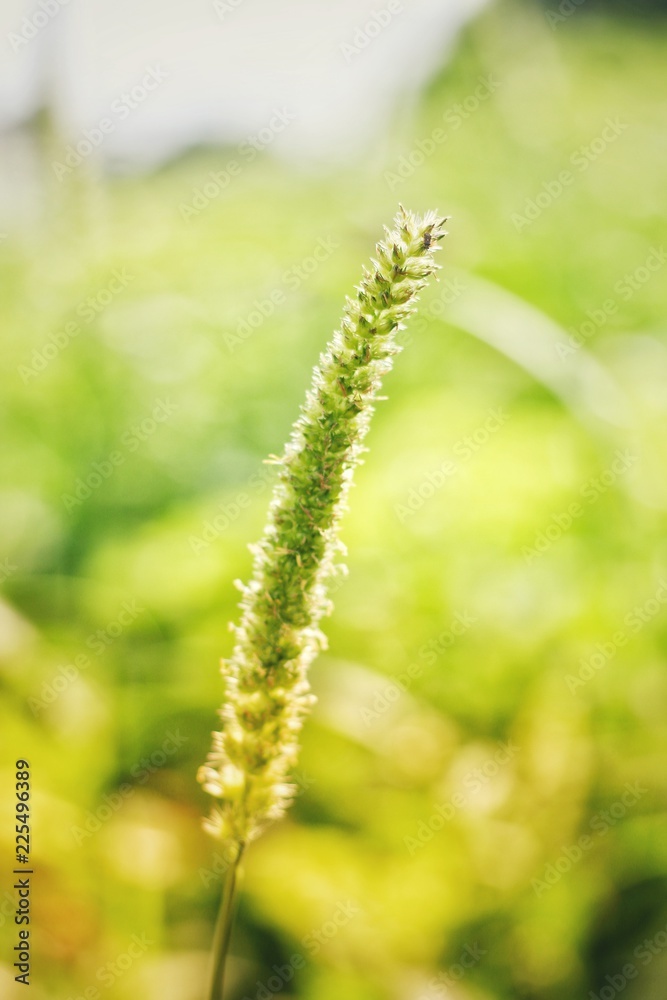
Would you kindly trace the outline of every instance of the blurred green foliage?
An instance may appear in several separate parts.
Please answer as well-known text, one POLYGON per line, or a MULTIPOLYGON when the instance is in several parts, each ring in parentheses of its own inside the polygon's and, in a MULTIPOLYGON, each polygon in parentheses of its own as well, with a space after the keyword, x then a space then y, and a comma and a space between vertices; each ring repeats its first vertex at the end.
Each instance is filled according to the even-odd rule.
MULTIPOLYGON (((149 176, 102 179, 85 166, 58 184, 48 166, 63 144, 41 132, 41 201, 33 222, 0 246, 4 449, 0 559, 4 562, 1 730, 10 753, 31 759, 34 785, 34 997, 115 996, 193 1000, 202 996, 211 926, 220 886, 214 845, 199 829, 205 799, 195 781, 222 693, 216 663, 230 648, 236 578, 249 575, 248 544, 261 532, 271 482, 263 457, 281 449, 304 394, 313 364, 397 200, 418 211, 435 206, 453 216, 441 263, 474 289, 499 286, 545 313, 584 344, 565 360, 553 351, 553 373, 598 361, 623 404, 616 421, 598 417, 594 398, 578 409, 530 373, 531 327, 517 332, 518 358, 495 348, 450 319, 440 286, 430 290, 379 408, 344 528, 350 574, 335 594, 336 613, 325 625, 331 644, 312 674, 320 705, 305 730, 299 774, 304 789, 289 817, 249 850, 235 938, 230 996, 293 995, 316 1000, 453 997, 462 1000, 607 996, 628 961, 639 971, 624 989, 628 1000, 667 997, 665 774, 667 681, 664 668, 667 488, 665 270, 638 272, 664 238, 667 37, 661 27, 594 16, 583 7, 554 28, 539 7, 501 2, 470 27, 415 115, 397 120, 391 141, 352 167, 311 174, 262 155, 187 222, 180 209, 234 151, 199 151, 149 176), (237 330, 277 288, 285 298, 244 338, 237 330), (601 135, 609 118, 626 126, 593 157, 581 152, 601 135), (338 244, 331 255, 295 282, 320 239, 338 244), (627 470, 592 485, 621 450, 634 458, 627 470), (446 134, 417 167, 405 168, 438 128, 446 134), (506 416, 497 432, 479 431, 494 407, 506 416), (565 169, 574 177, 550 202, 549 185, 565 169), (151 942, 137 958, 124 958, 135 934, 151 942), (479 80, 492 78, 493 92, 473 106, 479 80), (441 486, 436 472, 449 460, 457 467, 441 486), (547 205, 525 226, 528 201, 547 205)), ((4 996, 20 995, 7 964, 0 969, 4 996)), ((491 328, 508 320, 491 304, 485 314, 491 328)), ((8 812, 0 838, 14 840, 8 812)))

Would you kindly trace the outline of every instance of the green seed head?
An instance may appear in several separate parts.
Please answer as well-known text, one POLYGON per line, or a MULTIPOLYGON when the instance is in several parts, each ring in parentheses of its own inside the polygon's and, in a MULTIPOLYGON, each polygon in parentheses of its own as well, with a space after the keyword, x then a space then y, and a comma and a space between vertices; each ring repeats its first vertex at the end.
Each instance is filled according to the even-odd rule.
POLYGON ((231 657, 221 665, 225 688, 220 731, 213 734, 213 747, 197 778, 216 801, 204 826, 234 852, 259 834, 268 822, 283 815, 297 789, 286 779, 298 756, 298 734, 315 699, 309 688, 306 669, 326 643, 318 623, 330 609, 325 586, 335 570, 338 522, 345 508, 354 468, 360 463, 364 439, 382 378, 392 365, 393 356, 401 350, 394 339, 415 307, 418 294, 437 267, 433 257, 444 234, 444 220, 431 213, 420 219, 401 207, 391 230, 385 229, 386 239, 376 246, 376 257, 365 271, 355 297, 347 299, 341 324, 314 371, 312 384, 282 457, 264 535, 255 547, 252 580, 242 589, 241 622, 234 627, 235 643, 231 657))

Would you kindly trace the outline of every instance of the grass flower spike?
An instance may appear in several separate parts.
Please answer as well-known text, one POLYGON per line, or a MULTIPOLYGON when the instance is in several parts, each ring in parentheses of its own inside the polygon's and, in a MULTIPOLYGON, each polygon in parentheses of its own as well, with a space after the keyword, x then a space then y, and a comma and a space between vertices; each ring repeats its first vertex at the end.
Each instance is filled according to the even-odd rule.
POLYGON ((318 624, 329 608, 325 587, 335 569, 338 524, 344 511, 354 469, 361 461, 363 442, 383 376, 391 368, 393 355, 401 350, 394 338, 414 309, 417 295, 438 266, 433 259, 446 221, 432 214, 419 218, 401 208, 384 241, 377 244, 375 258, 352 298, 348 298, 341 324, 315 370, 312 384, 282 458, 271 459, 280 467, 263 538, 254 548, 253 579, 242 588, 241 621, 235 628, 235 645, 231 657, 222 664, 225 689, 220 731, 215 733, 212 750, 198 777, 205 790, 216 799, 206 829, 222 840, 231 859, 238 858, 246 843, 256 837, 267 823, 282 816, 295 794, 288 777, 298 755, 298 733, 314 700, 307 678, 308 666, 326 643, 318 624))

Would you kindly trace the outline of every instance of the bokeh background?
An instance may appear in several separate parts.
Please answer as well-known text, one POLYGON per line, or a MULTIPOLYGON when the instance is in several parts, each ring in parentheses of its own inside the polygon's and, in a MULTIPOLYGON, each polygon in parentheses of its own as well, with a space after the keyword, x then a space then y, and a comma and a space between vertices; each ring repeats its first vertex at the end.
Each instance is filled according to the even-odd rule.
POLYGON ((23 996, 11 970, 14 759, 26 756, 33 771, 33 998, 193 1000, 204 997, 208 950, 224 861, 199 826, 206 799, 195 781, 222 694, 217 661, 231 649, 229 625, 271 492, 266 455, 281 450, 318 356, 397 202, 451 215, 439 282, 428 289, 380 403, 343 531, 349 575, 336 586, 328 649, 312 671, 319 704, 304 730, 295 807, 248 852, 232 950, 229 997, 372 1000, 535 1000, 667 998, 666 647, 667 368, 665 224, 667 33, 661 5, 530 2, 294 5, 98 3, 3 8, 0 285, 3 445, 0 534, 3 785, 2 995, 23 996))

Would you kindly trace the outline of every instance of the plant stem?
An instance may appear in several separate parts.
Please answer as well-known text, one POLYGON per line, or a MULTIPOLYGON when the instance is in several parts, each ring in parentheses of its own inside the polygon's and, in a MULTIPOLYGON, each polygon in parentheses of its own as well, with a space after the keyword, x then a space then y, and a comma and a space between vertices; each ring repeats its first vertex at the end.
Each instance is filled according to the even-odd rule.
POLYGON ((244 848, 242 844, 238 847, 236 856, 227 869, 213 941, 212 950, 212 968, 208 1000, 223 1000, 224 988, 224 978, 232 926, 233 911, 238 870, 244 848))

